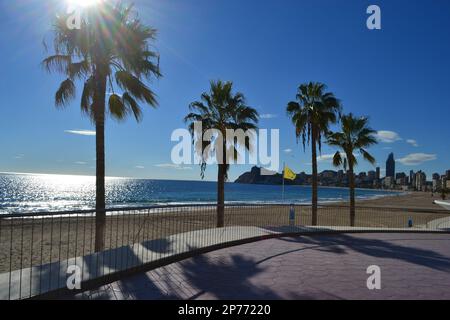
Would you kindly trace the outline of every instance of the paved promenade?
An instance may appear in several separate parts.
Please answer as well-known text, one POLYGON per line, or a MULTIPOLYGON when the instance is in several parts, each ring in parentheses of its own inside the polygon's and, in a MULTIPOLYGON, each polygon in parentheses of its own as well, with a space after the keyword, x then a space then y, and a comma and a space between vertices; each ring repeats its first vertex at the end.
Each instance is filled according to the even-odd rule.
POLYGON ((336 299, 450 299, 450 234, 380 233, 367 233, 365 234, 343 234, 307 236, 266 240, 224 249, 208 253, 144 273, 128 277, 95 290, 78 294, 67 298, 86 299, 336 299), (367 267, 375 264, 381 268, 381 290, 369 290, 366 285, 369 274, 366 273, 367 267))

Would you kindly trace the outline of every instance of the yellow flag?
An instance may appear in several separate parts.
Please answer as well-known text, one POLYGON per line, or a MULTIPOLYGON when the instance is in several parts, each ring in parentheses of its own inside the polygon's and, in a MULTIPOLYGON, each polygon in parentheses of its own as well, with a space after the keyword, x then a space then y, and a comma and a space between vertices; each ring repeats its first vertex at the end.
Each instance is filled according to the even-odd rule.
POLYGON ((296 178, 296 174, 289 168, 286 165, 284 168, 284 179, 293 180, 296 178))

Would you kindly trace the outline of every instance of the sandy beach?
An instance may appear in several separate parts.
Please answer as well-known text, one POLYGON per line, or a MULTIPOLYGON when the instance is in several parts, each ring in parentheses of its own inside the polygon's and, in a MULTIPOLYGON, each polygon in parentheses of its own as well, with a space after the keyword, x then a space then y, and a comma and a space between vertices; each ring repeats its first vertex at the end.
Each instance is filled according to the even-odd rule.
POLYGON ((440 194, 434 194, 432 197, 431 193, 425 192, 410 192, 405 195, 395 195, 373 199, 365 200, 361 200, 357 201, 357 204, 364 206, 396 207, 403 208, 410 208, 433 209, 442 209, 441 207, 433 203, 434 200, 441 200, 440 194))
MULTIPOLYGON (((0 272, 3 272, 38 265, 92 253, 94 245, 94 217, 78 214, 69 218, 61 216, 43 219, 0 219, 0 272)), ((120 212, 116 215, 107 217, 105 243, 107 249, 165 237, 190 231, 215 228, 216 214, 214 205, 206 207, 159 209, 155 211, 142 210, 134 212, 120 212)), ((432 203, 438 196, 432 198, 430 193, 410 193, 406 195, 398 195, 357 202, 356 227, 407 227, 410 218, 416 227, 425 227, 428 222, 447 216, 446 212, 432 203)), ((255 205, 249 206, 225 207, 225 225, 257 226, 269 229, 289 225, 289 207, 273 205, 255 205)), ((346 202, 320 205, 318 216, 318 224, 322 226, 349 226, 349 212, 346 202)), ((311 206, 295 206, 295 225, 311 225, 311 206)), ((167 250, 161 247, 154 250, 167 250)))

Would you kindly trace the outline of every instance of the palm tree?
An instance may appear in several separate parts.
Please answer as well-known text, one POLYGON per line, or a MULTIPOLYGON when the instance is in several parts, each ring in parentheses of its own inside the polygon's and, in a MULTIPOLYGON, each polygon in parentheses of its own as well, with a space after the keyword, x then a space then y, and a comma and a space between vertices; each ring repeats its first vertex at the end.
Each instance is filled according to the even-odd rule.
POLYGON ((338 150, 333 157, 333 162, 334 166, 338 167, 342 165, 347 173, 349 181, 350 195, 350 225, 355 226, 355 193, 354 168, 357 164, 357 160, 354 154, 355 151, 359 151, 363 158, 372 164, 375 164, 375 158, 366 151, 366 148, 377 143, 377 141, 374 135, 376 131, 368 127, 368 118, 364 117, 357 118, 351 113, 341 117, 341 132, 330 132, 327 136, 327 143, 332 146, 335 146, 341 149, 342 153, 338 150))
MULTIPOLYGON (((258 117, 258 113, 254 108, 247 106, 245 98, 242 93, 232 94, 232 82, 219 81, 211 81, 209 94, 206 92, 201 95, 201 100, 192 102, 189 107, 191 111, 185 118, 185 122, 189 123, 189 129, 192 135, 198 137, 194 143, 195 144, 197 153, 201 154, 201 175, 203 179, 208 157, 215 157, 218 163, 217 190, 217 227, 224 227, 224 185, 227 178, 229 166, 232 160, 237 160, 239 156, 238 147, 239 142, 232 138, 226 134, 226 130, 238 130, 240 129, 244 131, 257 129, 258 117), (205 132, 212 129, 216 131, 222 137, 203 142, 205 132), (201 123, 201 132, 196 132, 196 124, 201 123)), ((242 147, 252 152, 251 133, 245 140, 242 147)))
POLYGON ((296 135, 297 139, 302 138, 303 148, 305 149, 306 143, 311 144, 312 154, 312 225, 317 225, 317 207, 318 195, 317 182, 318 178, 317 167, 317 144, 319 148, 319 152, 321 152, 321 142, 322 136, 328 131, 330 123, 336 123, 338 114, 341 110, 341 106, 339 100, 330 92, 326 92, 326 86, 321 83, 310 82, 310 83, 300 85, 296 97, 296 101, 289 102, 287 106, 287 114, 291 119, 296 129, 296 135))
POLYGON ((446 200, 446 196, 450 191, 449 189, 443 187, 442 189, 441 187, 441 198, 442 200, 446 200))
POLYGON ((81 96, 81 110, 90 116, 96 128, 96 221, 95 251, 104 250, 105 209, 105 155, 104 140, 105 118, 107 114, 116 119, 121 120, 131 113, 138 122, 142 117, 142 112, 139 103, 145 103, 156 108, 157 104, 155 95, 143 81, 149 79, 153 76, 160 77, 158 58, 157 54, 149 48, 149 42, 155 39, 156 30, 143 25, 135 14, 131 6, 102 2, 102 3, 84 10, 82 14, 80 29, 72 29, 67 25, 68 15, 57 16, 55 23, 53 44, 55 53, 42 61, 46 70, 62 73, 66 78, 61 84, 55 95, 55 106, 60 107, 66 106, 71 99, 75 98, 76 84, 80 81, 84 84, 81 96), (121 92, 116 92, 114 82, 121 92), (106 111, 106 99, 109 103, 106 111))

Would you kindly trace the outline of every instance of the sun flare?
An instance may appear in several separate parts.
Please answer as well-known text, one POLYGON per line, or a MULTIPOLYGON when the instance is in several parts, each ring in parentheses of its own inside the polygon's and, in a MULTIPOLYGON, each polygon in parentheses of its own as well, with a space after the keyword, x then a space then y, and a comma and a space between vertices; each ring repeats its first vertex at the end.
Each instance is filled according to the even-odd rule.
POLYGON ((65 0, 71 5, 72 5, 84 7, 92 6, 97 4, 103 1, 104 0, 65 0))

